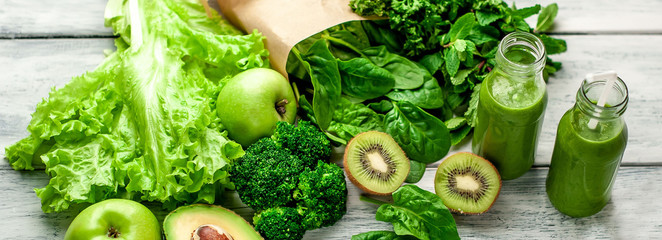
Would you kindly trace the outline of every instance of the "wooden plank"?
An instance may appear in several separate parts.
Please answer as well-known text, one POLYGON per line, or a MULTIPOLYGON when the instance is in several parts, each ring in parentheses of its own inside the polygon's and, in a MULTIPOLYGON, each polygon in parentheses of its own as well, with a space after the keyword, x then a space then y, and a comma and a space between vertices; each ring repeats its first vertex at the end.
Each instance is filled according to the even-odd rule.
MULTIPOLYGON (((630 93, 630 103, 625 115, 629 128, 629 142, 623 162, 625 164, 662 164, 657 152, 662 144, 662 105, 662 85, 656 84, 658 76, 662 76, 662 69, 650 64, 662 62, 662 48, 657 45, 662 41, 662 36, 622 35, 583 35, 579 36, 562 36, 568 43, 568 53, 552 56, 554 60, 563 62, 564 68, 550 79, 548 86, 549 100, 535 163, 536 166, 548 166, 553 148, 557 124, 564 112, 574 104, 576 92, 586 73, 610 69, 616 70, 628 85, 630 93)), ((36 104, 43 98, 47 96, 52 86, 63 86, 71 77, 93 69, 103 58, 102 50, 112 48, 112 39, 59 39, 55 40, 0 40, 0 110, 0 157, 4 157, 4 147, 27 136, 26 127, 36 104)), ((461 145, 454 147, 452 151, 470 151, 471 139, 466 139, 461 145)), ((9 167, 6 161, 0 161, 0 169, 9 167)))
MULTIPOLYGON (((72 0, 50 1, 42 0, 36 1, 0 0, 0 38, 64 36, 112 36, 112 30, 103 26, 103 17, 106 1, 99 0, 89 1, 78 1, 72 0)), ((662 33, 662 1, 633 0, 626 3, 616 0, 586 1, 563 0, 519 1, 507 0, 508 4, 516 1, 519 8, 531 6, 537 3, 545 6, 553 2, 559 3, 559 12, 553 32, 559 33, 662 33)), ((527 20, 531 25, 535 26, 535 17, 527 20)), ((214 4, 215 0, 210 1, 214 4)))
POLYGON ((104 27, 104 12, 107 1, 101 0, 79 1, 72 0, 54 1, 42 0, 32 1, 10 0, 0 0, 0 38, 31 37, 51 37, 64 36, 68 37, 75 36, 112 36, 112 29, 104 27))
MULTIPOLYGON (((455 215, 460 236, 466 239, 480 238, 501 239, 543 239, 548 238, 565 239, 608 238, 632 238, 637 239, 660 235, 662 208, 662 202, 655 200, 661 197, 659 189, 656 190, 650 186, 660 186, 662 181, 658 176, 662 174, 662 167, 622 167, 615 182, 612 199, 602 212, 590 217, 577 219, 565 216, 553 208, 547 199, 545 191, 546 168, 534 169, 518 179, 504 182, 501 193, 493 207, 487 213, 477 216, 467 216, 455 215)), ((4 191, 0 196, 0 224, 3 228, 3 239, 61 239, 70 223, 78 212, 86 206, 74 206, 69 212, 45 214, 41 212, 39 200, 31 189, 47 184, 48 176, 41 171, 29 172, 20 172, 8 170, 0 170, 0 188, 4 191), (27 225, 31 227, 29 231, 25 231, 27 225)), ((352 235, 373 230, 392 230, 392 225, 373 219, 378 206, 358 200, 361 192, 348 181, 348 212, 336 225, 308 232, 303 239, 349 239, 352 235)), ((231 193, 224 205, 235 210, 249 220, 253 212, 239 203, 235 193, 231 193)), ((434 191, 433 183, 435 168, 429 168, 423 179, 417 184, 428 191, 434 191)), ((147 204, 161 220, 168 213, 153 204, 147 204)))

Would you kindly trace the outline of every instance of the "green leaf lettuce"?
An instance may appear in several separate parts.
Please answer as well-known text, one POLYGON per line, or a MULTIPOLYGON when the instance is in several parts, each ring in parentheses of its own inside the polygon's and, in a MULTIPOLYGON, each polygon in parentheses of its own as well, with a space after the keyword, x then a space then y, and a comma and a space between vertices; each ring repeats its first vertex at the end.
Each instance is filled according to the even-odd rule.
POLYGON ((223 82, 235 74, 250 68, 268 66, 262 36, 257 33, 242 35, 215 13, 211 19, 207 17, 203 7, 195 0, 167 1, 109 0, 105 15, 107 24, 120 36, 116 41, 117 50, 104 60, 95 70, 74 78, 64 87, 52 91, 47 99, 38 104, 28 128, 30 136, 6 148, 6 156, 16 170, 33 170, 35 164, 43 163, 51 179, 45 187, 36 189, 44 212, 59 212, 76 203, 92 203, 115 197, 161 202, 165 208, 172 208, 180 204, 199 202, 214 203, 216 195, 226 188, 233 188, 228 177, 229 165, 244 153, 240 145, 228 139, 216 113, 216 98, 223 82))

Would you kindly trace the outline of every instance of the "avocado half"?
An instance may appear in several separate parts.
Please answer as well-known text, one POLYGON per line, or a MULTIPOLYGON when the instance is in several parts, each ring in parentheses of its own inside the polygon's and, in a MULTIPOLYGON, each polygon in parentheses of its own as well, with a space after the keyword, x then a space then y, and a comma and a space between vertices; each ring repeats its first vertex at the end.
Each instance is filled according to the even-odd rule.
POLYGON ((192 233, 202 225, 210 225, 215 226, 225 231, 235 240, 262 240, 263 238, 255 231, 253 227, 240 216, 230 210, 219 206, 204 204, 193 204, 195 205, 183 206, 178 208, 166 216, 163 225, 165 236, 167 240, 188 240, 192 239, 192 233))

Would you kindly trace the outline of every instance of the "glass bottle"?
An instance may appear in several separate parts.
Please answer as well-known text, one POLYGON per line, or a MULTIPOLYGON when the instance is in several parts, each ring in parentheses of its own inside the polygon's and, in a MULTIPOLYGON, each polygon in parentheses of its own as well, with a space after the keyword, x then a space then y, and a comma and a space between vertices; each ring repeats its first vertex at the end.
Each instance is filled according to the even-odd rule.
POLYGON ((547 101, 546 85, 544 81, 542 71, 545 65, 546 55, 544 46, 540 39, 530 33, 522 32, 514 32, 504 37, 499 44, 496 55, 496 66, 483 81, 479 94, 479 101, 477 109, 477 116, 472 145, 473 152, 491 161, 499 171, 502 179, 506 180, 518 178, 530 169, 534 161, 538 138, 542 124, 547 101))
POLYGON ((606 205, 610 198, 612 186, 627 143, 627 127, 622 116, 626 109, 628 101, 628 92, 627 87, 621 79, 614 76, 617 80, 611 85, 606 79, 584 80, 577 93, 575 105, 563 115, 558 126, 557 134, 550 167, 546 182, 546 189, 549 200, 560 212, 573 217, 584 217, 592 215, 598 212, 606 205), (606 105, 602 107, 596 104, 605 88, 609 91, 606 105))

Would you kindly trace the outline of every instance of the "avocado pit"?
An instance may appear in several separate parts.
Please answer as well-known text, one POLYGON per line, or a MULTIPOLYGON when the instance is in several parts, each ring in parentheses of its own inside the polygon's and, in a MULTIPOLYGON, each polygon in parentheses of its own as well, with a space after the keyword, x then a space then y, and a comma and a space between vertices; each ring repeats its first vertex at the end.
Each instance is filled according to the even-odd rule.
POLYGON ((223 229, 222 228, 215 225, 205 224, 204 224, 195 229, 192 234, 191 239, 192 240, 233 240, 232 236, 223 229))

